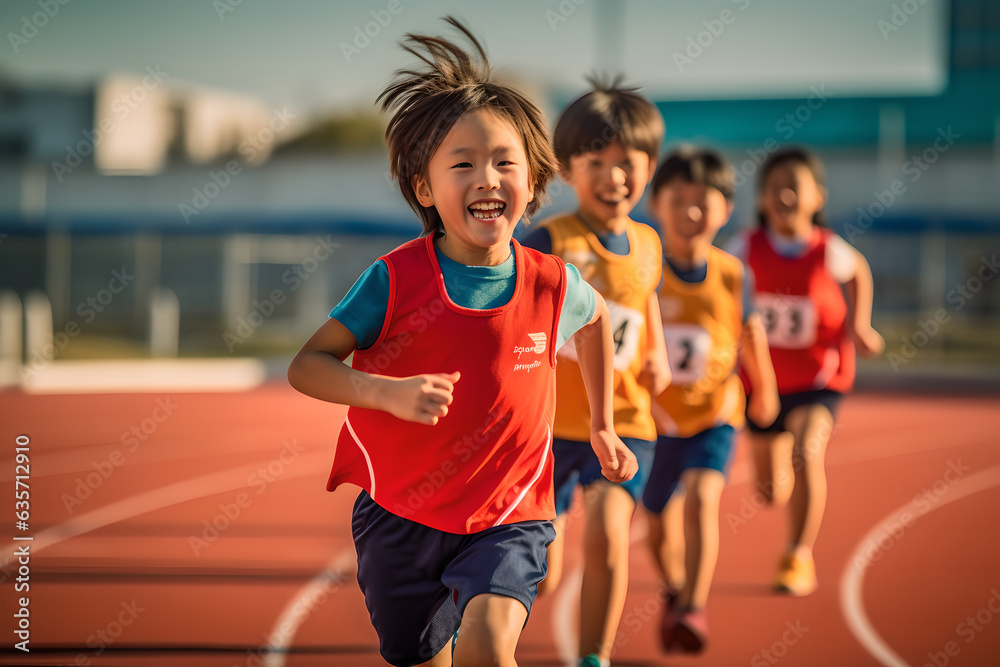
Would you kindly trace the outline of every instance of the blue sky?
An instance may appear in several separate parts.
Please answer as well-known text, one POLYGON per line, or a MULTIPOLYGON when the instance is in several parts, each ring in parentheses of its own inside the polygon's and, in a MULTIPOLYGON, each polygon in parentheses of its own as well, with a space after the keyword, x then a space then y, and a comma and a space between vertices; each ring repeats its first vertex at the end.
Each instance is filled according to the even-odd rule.
POLYGON ((463 18, 485 42, 495 67, 534 86, 539 94, 574 95, 585 87, 584 76, 595 69, 622 71, 651 96, 662 99, 806 96, 810 85, 828 84, 847 94, 933 94, 946 83, 946 0, 912 0, 913 15, 893 14, 900 0, 623 0, 507 0, 503 3, 462 0, 383 0, 339 2, 310 0, 71 0, 7 0, 0 4, 0 73, 20 81, 83 84, 110 72, 143 72, 147 66, 160 66, 175 82, 188 82, 250 95, 267 103, 307 111, 367 107, 395 69, 406 62, 396 42, 404 32, 443 32, 440 16, 451 13, 463 18), (24 21, 43 24, 34 34, 24 21), (53 16, 38 19, 46 5, 53 16))

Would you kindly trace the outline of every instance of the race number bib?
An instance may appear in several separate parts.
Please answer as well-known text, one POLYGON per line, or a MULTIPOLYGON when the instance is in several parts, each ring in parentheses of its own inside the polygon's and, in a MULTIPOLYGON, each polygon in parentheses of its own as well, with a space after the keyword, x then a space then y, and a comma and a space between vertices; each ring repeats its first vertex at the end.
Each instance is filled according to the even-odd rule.
POLYGON ((817 314, 814 304, 808 297, 768 293, 758 293, 755 298, 755 306, 762 317, 767 331, 768 342, 771 347, 787 349, 801 349, 810 347, 815 342, 817 333, 817 314))
POLYGON ((694 324, 670 324, 663 327, 665 341, 672 377, 672 382, 678 384, 693 384, 705 375, 712 344, 711 335, 703 328, 694 324))
MULTIPOLYGON (((645 317, 643 313, 627 307, 607 299, 614 344, 614 366, 616 370, 621 372, 627 370, 635 358, 638 351, 641 331, 645 323, 645 317)), ((558 356, 577 362, 578 357, 574 336, 556 352, 558 356)))

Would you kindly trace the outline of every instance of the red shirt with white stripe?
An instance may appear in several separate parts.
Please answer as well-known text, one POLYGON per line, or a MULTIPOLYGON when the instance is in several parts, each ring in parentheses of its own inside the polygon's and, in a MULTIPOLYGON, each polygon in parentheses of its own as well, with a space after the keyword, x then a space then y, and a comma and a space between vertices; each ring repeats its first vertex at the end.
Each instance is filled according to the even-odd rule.
POLYGON ((551 432, 555 403, 555 343, 566 284, 564 264, 557 258, 512 243, 516 265, 516 288, 509 302, 495 309, 479 310, 458 306, 447 294, 430 236, 405 243, 382 258, 389 268, 390 294, 387 316, 378 340, 370 348, 355 351, 351 367, 368 372, 397 377, 461 371, 448 414, 432 426, 401 420, 384 411, 351 407, 339 438, 328 490, 348 482, 364 488, 378 505, 393 513, 444 532, 466 534, 519 521, 555 518, 551 447, 551 432))
POLYGON ((834 233, 824 228, 814 227, 813 235, 802 255, 795 257, 785 257, 775 251, 764 230, 758 230, 748 237, 747 259, 756 281, 755 305, 765 321, 771 357, 780 395, 823 389, 844 392, 852 388, 855 372, 855 349, 846 332, 847 307, 841 285, 828 268, 827 250, 834 233))

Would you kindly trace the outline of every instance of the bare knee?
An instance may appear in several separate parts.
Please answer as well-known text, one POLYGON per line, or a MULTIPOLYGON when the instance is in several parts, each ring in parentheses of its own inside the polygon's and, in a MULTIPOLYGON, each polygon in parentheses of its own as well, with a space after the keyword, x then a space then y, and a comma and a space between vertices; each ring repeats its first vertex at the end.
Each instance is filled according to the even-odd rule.
POLYGON ((609 568, 615 568, 624 561, 627 566, 630 538, 630 522, 635 509, 635 503, 625 490, 620 487, 608 486, 599 500, 588 506, 583 543, 584 554, 588 563, 593 564, 603 562, 609 568))
POLYGON ((452 663, 457 666, 494 667, 499 667, 510 664, 494 644, 480 642, 474 639, 456 644, 452 663))
POLYGON ((706 511, 717 510, 726 478, 720 472, 709 469, 693 469, 686 472, 684 478, 684 484, 687 491, 685 505, 685 511, 689 518, 699 516, 706 511))
POLYGON ((520 601, 502 596, 486 594, 475 597, 466 607, 454 654, 454 664, 464 667, 510 667, 514 665, 514 653, 519 635, 527 616, 527 611, 520 601))

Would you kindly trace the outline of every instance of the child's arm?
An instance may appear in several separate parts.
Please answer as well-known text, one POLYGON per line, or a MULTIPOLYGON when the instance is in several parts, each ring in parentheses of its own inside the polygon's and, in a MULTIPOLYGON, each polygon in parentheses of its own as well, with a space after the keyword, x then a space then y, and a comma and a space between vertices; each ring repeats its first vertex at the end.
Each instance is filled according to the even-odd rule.
POLYGON ((355 338, 345 326, 332 317, 324 323, 303 346, 291 362, 286 376, 292 387, 305 394, 324 401, 352 406, 386 411, 401 419, 432 425, 447 414, 455 382, 459 379, 459 373, 445 374, 430 374, 401 378, 371 374, 349 367, 342 361, 354 351, 357 345, 355 338))
POLYGON ((870 267, 864 256, 852 246, 852 250, 856 256, 854 276, 844 285, 848 308, 848 332, 854 341, 859 354, 865 357, 879 355, 883 350, 885 345, 883 337, 871 326, 871 316, 873 300, 873 280, 870 267))
POLYGON ((654 398, 664 391, 671 382, 671 374, 664 339, 663 330, 657 292, 653 292, 650 296, 647 306, 646 320, 647 334, 647 346, 644 365, 637 379, 639 383, 646 387, 654 398))
POLYGON ((658 434, 668 434, 674 432, 676 424, 659 402, 654 398, 651 403, 651 412, 658 434))
POLYGON ((748 417, 760 427, 766 427, 772 424, 777 417, 780 409, 780 403, 776 383, 776 378, 769 351, 765 329, 761 316, 757 313, 751 313, 743 325, 740 343, 740 361, 747 374, 751 388, 747 410, 748 417))
POLYGON ((575 341, 581 370, 589 401, 591 416, 591 444, 601 463, 604 476, 612 482, 622 482, 631 479, 637 471, 637 463, 634 455, 613 431, 613 355, 614 347, 609 314, 606 303, 601 295, 595 291, 595 313, 590 322, 576 333, 575 341))

